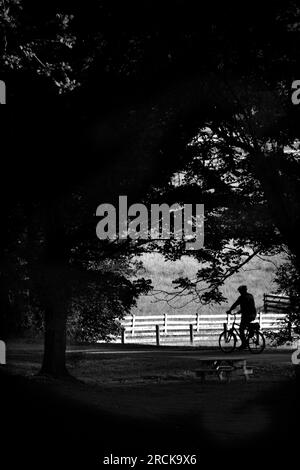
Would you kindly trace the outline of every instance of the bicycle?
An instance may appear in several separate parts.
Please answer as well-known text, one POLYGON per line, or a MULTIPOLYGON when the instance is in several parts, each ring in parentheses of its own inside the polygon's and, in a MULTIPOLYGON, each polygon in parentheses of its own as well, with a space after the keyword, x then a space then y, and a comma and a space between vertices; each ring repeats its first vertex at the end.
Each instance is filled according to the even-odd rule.
MULTIPOLYGON (((236 321, 236 315, 238 314, 233 314, 234 316, 233 322, 230 329, 227 328, 227 324, 224 322, 224 331, 220 334, 219 341, 219 346, 222 352, 229 353, 233 352, 236 348, 237 343, 238 339, 241 339, 239 331, 236 326, 240 326, 236 321)), ((247 346, 251 353, 256 354, 262 353, 265 348, 265 338, 262 332, 259 331, 260 325, 257 323, 252 322, 245 330, 245 337, 247 346)))

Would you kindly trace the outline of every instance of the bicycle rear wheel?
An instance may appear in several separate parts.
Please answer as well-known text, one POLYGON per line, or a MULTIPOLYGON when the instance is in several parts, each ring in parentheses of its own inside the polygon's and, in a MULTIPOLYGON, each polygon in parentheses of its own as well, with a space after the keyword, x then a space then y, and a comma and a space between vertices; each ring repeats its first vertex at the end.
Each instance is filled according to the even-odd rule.
POLYGON ((227 353, 234 351, 237 341, 236 335, 234 333, 226 331, 227 332, 223 331, 225 332, 222 332, 219 338, 219 346, 222 351, 222 352, 227 353))
POLYGON ((262 333, 258 331, 255 331, 252 335, 252 336, 248 338, 248 347, 251 353, 256 354, 262 353, 265 348, 265 339, 262 333))

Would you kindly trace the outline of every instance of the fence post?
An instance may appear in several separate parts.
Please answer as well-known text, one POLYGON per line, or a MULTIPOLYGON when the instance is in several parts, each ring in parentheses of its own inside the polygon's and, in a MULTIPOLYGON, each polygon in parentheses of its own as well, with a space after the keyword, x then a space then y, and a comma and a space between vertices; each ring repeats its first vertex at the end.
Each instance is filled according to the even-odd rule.
POLYGON ((259 310, 258 317, 260 328, 262 328, 262 311, 260 311, 259 310))
POLYGON ((190 343, 193 344, 193 324, 190 324, 190 343))
POLYGON ((160 329, 159 325, 156 325, 156 344, 159 348, 160 344, 160 329))
POLYGON ((264 307, 264 311, 267 312, 267 307, 266 298, 266 294, 264 293, 263 297, 264 307))
POLYGON ((292 337, 292 323, 289 317, 288 322, 288 330, 289 338, 291 341, 292 337))
POLYGON ((136 315, 132 314, 132 336, 134 336, 135 328, 135 316, 136 315))
POLYGON ((197 312, 196 315, 196 330, 198 334, 199 332, 199 312, 197 312))
POLYGON ((167 320, 168 315, 166 312, 164 315, 164 332, 166 336, 167 334, 168 325, 167 320))
POLYGON ((121 341, 124 346, 125 343, 125 327, 122 327, 121 332, 121 341))

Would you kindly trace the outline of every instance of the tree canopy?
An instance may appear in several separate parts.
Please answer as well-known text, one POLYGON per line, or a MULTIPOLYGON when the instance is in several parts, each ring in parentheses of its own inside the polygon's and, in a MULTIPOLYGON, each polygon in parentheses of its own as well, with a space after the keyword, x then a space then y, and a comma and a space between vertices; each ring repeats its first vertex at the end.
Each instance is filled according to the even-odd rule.
MULTIPOLYGON (((0 10, 2 55, 0 73, 7 86, 7 105, 1 108, 1 124, 4 183, 1 187, 1 207, 5 228, 1 257, 1 309, 6 315, 11 305, 7 297, 11 282, 6 273, 7 264, 25 263, 28 277, 44 305, 46 329, 44 371, 51 373, 65 373, 64 356, 68 306, 65 299, 75 299, 72 293, 77 282, 84 284, 93 301, 100 296, 104 305, 112 295, 112 287, 125 312, 140 293, 148 291, 150 285, 144 280, 135 284, 117 270, 110 274, 103 268, 104 262, 127 261, 143 250, 153 250, 153 245, 140 242, 100 243, 95 236, 95 209, 102 202, 117 203, 119 195, 126 194, 130 202, 205 203, 205 247, 194 255, 202 263, 196 279, 177 280, 178 293, 192 292, 198 302, 223 301, 219 288, 223 281, 256 253, 269 253, 287 248, 298 273, 299 265, 299 110, 291 101, 291 86, 298 73, 299 10, 293 1, 271 5, 266 11, 244 6, 237 22, 229 6, 203 13, 194 32, 174 28, 169 34, 159 28, 145 32, 114 32, 104 26, 126 24, 131 10, 111 2, 93 0, 77 7, 71 2, 48 2, 38 5, 31 1, 5 0, 0 10), (101 288, 108 292, 104 302, 101 288)), ((178 1, 158 7, 156 2, 148 2, 143 17, 168 19, 171 11, 176 26, 194 11, 183 14, 183 1, 178 1)), ((172 241, 155 247, 172 260, 184 253, 183 244, 172 241)), ((93 311, 86 312, 85 321, 88 325, 93 311)))

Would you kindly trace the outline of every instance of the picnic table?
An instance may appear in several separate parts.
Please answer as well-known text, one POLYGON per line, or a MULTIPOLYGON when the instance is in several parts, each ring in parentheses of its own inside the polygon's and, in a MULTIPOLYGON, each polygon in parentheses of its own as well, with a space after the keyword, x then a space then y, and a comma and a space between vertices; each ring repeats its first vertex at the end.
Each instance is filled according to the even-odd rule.
POLYGON ((201 367, 194 370, 196 376, 201 377, 203 383, 208 375, 216 375, 220 381, 225 381, 229 382, 233 376, 239 376, 245 378, 246 382, 253 373, 253 369, 247 367, 247 362, 245 358, 224 359, 224 357, 220 358, 204 359, 200 359, 201 367))

